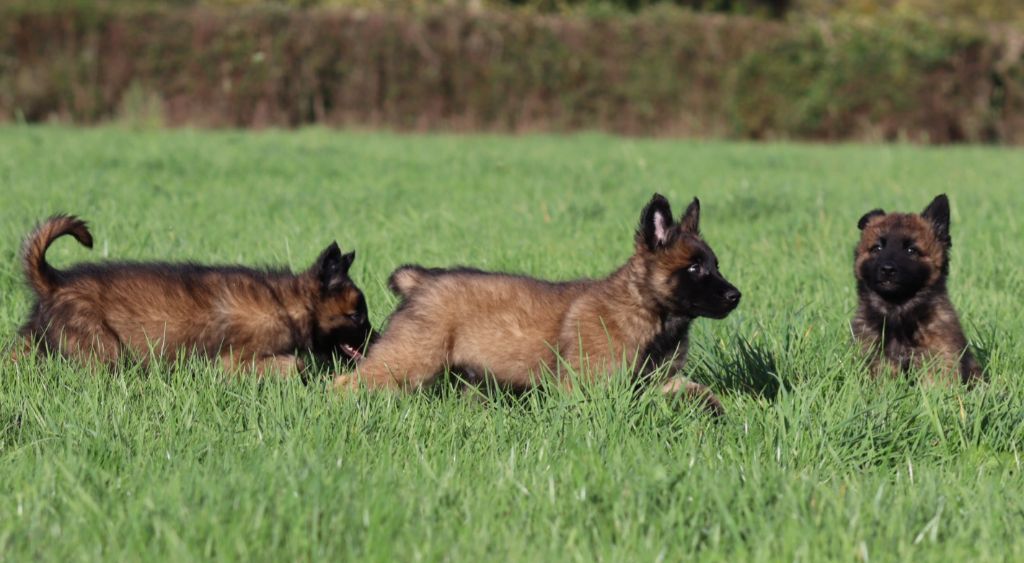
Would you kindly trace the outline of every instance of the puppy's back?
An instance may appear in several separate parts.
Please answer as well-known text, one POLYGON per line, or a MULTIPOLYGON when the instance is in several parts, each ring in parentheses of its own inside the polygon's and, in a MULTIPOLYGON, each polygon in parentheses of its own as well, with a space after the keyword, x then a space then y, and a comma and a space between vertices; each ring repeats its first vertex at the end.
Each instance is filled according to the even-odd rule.
POLYGON ((167 351, 179 348, 193 348, 211 354, 226 346, 243 347, 247 343, 260 340, 287 320, 295 276, 285 271, 263 271, 240 267, 203 266, 194 264, 142 263, 96 263, 78 265, 62 272, 60 285, 42 301, 30 323, 36 327, 63 330, 76 326, 101 325, 109 328, 121 344, 144 354, 150 344, 157 343, 167 351))
POLYGON ((491 312, 503 309, 528 311, 539 316, 546 310, 564 310, 572 300, 593 283, 590 279, 561 282, 551 282, 513 274, 488 272, 471 268, 425 268, 408 264, 394 271, 389 279, 389 285, 394 293, 406 299, 414 299, 420 308, 428 308, 436 313, 442 310, 453 312, 462 311, 491 312))
POLYGON ((579 297, 592 282, 588 280, 563 282, 550 282, 519 275, 486 272, 470 268, 430 269, 405 266, 392 275, 393 285, 399 285, 397 293, 406 299, 402 307, 412 309, 415 316, 437 327, 451 331, 461 337, 488 339, 494 344, 511 335, 541 341, 553 341, 557 336, 561 321, 573 300, 579 297))
POLYGON ((527 277, 462 268, 449 270, 402 267, 392 277, 392 285, 398 285, 398 294, 405 298, 391 321, 404 334, 419 334, 416 340, 431 348, 442 348, 450 364, 481 373, 489 371, 505 383, 528 385, 532 372, 535 376, 540 365, 552 366, 563 321, 573 302, 586 292, 593 282, 588 280, 564 282, 548 282, 527 277))

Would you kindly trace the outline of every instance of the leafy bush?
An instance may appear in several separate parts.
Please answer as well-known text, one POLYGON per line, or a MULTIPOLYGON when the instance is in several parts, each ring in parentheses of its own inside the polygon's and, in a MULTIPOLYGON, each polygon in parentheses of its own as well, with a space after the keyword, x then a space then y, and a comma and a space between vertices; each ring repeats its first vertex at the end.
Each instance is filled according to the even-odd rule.
POLYGON ((895 15, 869 18, 844 16, 831 23, 798 19, 785 23, 751 18, 704 15, 660 6, 632 16, 545 15, 444 8, 392 13, 363 10, 293 10, 265 7, 229 11, 205 8, 116 10, 100 9, 0 11, 0 118, 35 121, 59 119, 88 123, 142 113, 146 122, 216 126, 295 126, 309 123, 392 127, 402 129, 565 130, 600 129, 631 134, 839 139, 911 139, 931 142, 1024 140, 1024 42, 1013 28, 948 24, 895 15))
POLYGON ((1007 74, 1004 68, 1017 68, 1021 65, 1020 51, 1014 52, 1010 38, 986 35, 979 30, 954 27, 938 27, 918 19, 887 17, 864 20, 840 19, 828 26, 811 26, 765 50, 753 54, 739 64, 733 104, 734 117, 744 136, 761 137, 772 131, 798 137, 825 138, 910 138, 936 142, 993 140, 1007 137, 1005 123, 1009 101, 999 92, 1007 82, 1019 85, 1018 79, 1007 74))

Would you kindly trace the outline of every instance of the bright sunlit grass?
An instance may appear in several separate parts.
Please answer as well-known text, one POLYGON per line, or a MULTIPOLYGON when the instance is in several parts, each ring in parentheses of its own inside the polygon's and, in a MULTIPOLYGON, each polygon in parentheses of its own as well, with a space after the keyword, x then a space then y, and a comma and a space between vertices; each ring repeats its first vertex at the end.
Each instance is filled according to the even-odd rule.
POLYGON ((20 239, 38 219, 62 210, 89 219, 97 242, 92 252, 63 239, 48 254, 56 266, 103 258, 181 260, 307 266, 330 240, 358 252, 353 275, 366 292, 374 325, 382 326, 395 303, 384 284, 392 268, 409 261, 434 266, 465 264, 556 279, 605 275, 629 256, 640 209, 655 190, 668 196, 677 214, 694 195, 703 201, 702 230, 721 260, 721 270, 745 294, 740 308, 724 321, 698 320, 687 371, 722 397, 728 415, 717 422, 651 394, 634 400, 623 385, 476 400, 444 386, 437 392, 403 396, 384 393, 342 399, 328 395, 322 382, 231 380, 201 361, 102 375, 56 360, 0 361, 0 560, 193 560, 197 558, 279 561, 321 559, 654 561, 658 560, 905 561, 1024 560, 1024 452, 1024 322, 1023 151, 1003 149, 772 145, 630 140, 590 135, 567 137, 413 136, 309 130, 298 132, 130 132, 118 129, 0 128, 0 333, 8 343, 30 307, 16 258, 20 239), (871 382, 854 351, 848 325, 855 303, 851 262, 858 217, 871 208, 918 211, 943 191, 953 202, 951 295, 991 380, 976 390, 924 388, 901 381, 871 382))

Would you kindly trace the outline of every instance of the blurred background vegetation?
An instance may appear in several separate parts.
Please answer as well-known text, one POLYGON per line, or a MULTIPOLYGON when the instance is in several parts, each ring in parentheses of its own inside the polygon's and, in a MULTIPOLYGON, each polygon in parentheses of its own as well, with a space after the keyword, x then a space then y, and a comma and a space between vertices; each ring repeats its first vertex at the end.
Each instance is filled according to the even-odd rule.
POLYGON ((415 10, 442 7, 464 7, 472 9, 516 9, 542 13, 593 12, 634 12, 656 5, 668 5, 689 10, 780 18, 787 16, 811 16, 821 18, 856 15, 899 14, 935 18, 955 18, 985 22, 1024 21, 1024 0, 9 0, 24 7, 32 6, 65 7, 75 5, 114 8, 165 7, 206 7, 229 8, 268 6, 303 9, 322 8, 404 9, 415 10))
POLYGON ((272 127, 314 124, 417 130, 494 131, 498 132, 600 130, 626 134, 763 139, 1024 143, 1024 0, 8 0, 0 5, 0 121, 94 123, 115 120, 143 126, 272 127))

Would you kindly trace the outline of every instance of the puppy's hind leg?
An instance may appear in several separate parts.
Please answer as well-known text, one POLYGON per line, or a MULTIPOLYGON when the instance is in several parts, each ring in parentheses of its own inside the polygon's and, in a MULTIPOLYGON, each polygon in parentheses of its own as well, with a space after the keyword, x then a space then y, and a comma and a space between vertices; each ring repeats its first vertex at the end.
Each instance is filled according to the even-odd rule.
POLYGON ((334 389, 341 391, 356 389, 360 383, 369 388, 416 389, 432 381, 435 376, 444 369, 447 359, 447 345, 444 337, 437 331, 430 328, 422 329, 414 323, 403 326, 402 319, 393 319, 389 329, 371 349, 365 359, 357 365, 356 370, 336 377, 333 384, 334 389))
POLYGON ((98 325, 94 330, 74 330, 66 331, 58 336, 59 342, 53 349, 59 349, 64 356, 75 359, 87 365, 100 366, 98 365, 113 366, 121 356, 121 342, 110 330, 98 325))
POLYGON ((29 357, 32 353, 36 346, 32 337, 19 335, 5 351, 12 363, 17 363, 29 357))
POLYGON ((122 355, 123 349, 122 341, 104 319, 103 314, 88 303, 62 302, 52 307, 45 323, 41 323, 39 342, 49 351, 54 351, 65 357, 93 367, 106 366, 113 366, 122 355))
POLYGON ((960 361, 960 377, 963 383, 968 385, 972 385, 980 383, 984 381, 984 371, 980 363, 974 357, 970 351, 965 351, 960 361))
POLYGON ((301 372, 304 367, 304 362, 294 355, 289 354, 273 355, 273 354, 260 357, 237 353, 229 352, 221 353, 221 362, 227 372, 238 372, 250 368, 261 377, 273 375, 285 378, 289 378, 301 372))

